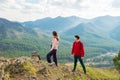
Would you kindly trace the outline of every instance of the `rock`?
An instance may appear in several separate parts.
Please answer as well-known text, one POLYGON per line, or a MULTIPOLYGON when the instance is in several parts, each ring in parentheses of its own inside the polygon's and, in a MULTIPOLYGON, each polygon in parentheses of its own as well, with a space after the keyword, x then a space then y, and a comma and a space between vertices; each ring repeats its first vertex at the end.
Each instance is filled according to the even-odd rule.
POLYGON ((55 79, 58 80, 62 80, 59 78, 55 79))
POLYGON ((37 80, 37 78, 33 76, 33 78, 32 76, 30 80, 37 80))
POLYGON ((36 61, 42 60, 41 59, 41 58, 37 51, 33 51, 32 54, 31 58, 36 61))
POLYGON ((39 74, 47 74, 47 70, 46 67, 44 67, 37 72, 39 74))

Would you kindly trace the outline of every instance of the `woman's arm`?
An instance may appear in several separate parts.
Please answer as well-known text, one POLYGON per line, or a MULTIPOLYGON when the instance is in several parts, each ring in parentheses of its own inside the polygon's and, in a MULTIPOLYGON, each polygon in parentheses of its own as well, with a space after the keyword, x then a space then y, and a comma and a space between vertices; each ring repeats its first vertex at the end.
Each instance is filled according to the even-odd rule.
POLYGON ((55 49, 56 43, 57 45, 57 40, 55 39, 54 38, 51 49, 49 50, 51 50, 55 49))

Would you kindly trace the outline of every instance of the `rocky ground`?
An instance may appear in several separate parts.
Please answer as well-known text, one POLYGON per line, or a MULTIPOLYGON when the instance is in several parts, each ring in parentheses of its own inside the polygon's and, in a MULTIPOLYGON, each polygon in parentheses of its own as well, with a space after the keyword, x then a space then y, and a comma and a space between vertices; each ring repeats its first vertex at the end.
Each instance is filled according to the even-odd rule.
POLYGON ((50 65, 45 61, 41 60, 33 59, 29 57, 12 58, 9 59, 3 58, 1 56, 0 61, 0 80, 120 80, 120 74, 114 69, 102 69, 90 67, 87 67, 87 74, 85 75, 82 70, 81 67, 77 67, 77 71, 73 73, 71 70, 72 70, 72 65, 63 64, 59 64, 59 66, 57 67, 53 64, 54 65, 50 65))

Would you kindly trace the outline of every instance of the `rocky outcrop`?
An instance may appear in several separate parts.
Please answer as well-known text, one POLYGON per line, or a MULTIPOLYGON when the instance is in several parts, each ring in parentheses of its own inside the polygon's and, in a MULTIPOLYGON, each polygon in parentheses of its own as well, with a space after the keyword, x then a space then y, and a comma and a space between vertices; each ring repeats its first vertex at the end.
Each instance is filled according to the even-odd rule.
POLYGON ((13 78, 13 79, 17 76, 15 75, 19 75, 23 76, 23 75, 29 78, 28 76, 32 76, 32 78, 35 76, 37 71, 36 70, 32 65, 32 63, 31 65, 32 59, 27 57, 23 57, 19 58, 12 58, 10 59, 0 58, 0 79, 3 80, 8 80, 13 78))
POLYGON ((105 70, 94 68, 87 67, 87 75, 85 75, 81 68, 82 67, 78 67, 76 72, 72 73, 74 72, 71 71, 73 66, 72 66, 68 64, 59 64, 57 68, 54 63, 52 66, 47 63, 46 61, 40 60, 35 60, 34 58, 26 57, 13 58, 9 58, 9 59, 1 57, 0 60, 0 80, 118 80, 120 79, 119 77, 119 73, 113 69, 114 70, 105 70))

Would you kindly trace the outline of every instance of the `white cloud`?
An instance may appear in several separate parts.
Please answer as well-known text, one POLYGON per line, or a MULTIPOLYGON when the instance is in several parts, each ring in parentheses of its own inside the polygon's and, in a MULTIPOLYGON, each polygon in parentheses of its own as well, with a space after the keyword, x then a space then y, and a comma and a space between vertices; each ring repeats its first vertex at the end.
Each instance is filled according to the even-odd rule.
POLYGON ((119 1, 120 2, 119 0, 0 0, 0 17, 9 18, 7 19, 19 21, 33 20, 45 17, 49 17, 64 16, 73 16, 73 15, 85 18, 92 18, 98 16, 109 15, 116 16, 120 16, 120 7, 117 6, 118 2, 115 1, 119 1))
POLYGON ((120 8, 120 0, 115 0, 112 2, 112 6, 116 8, 120 8))

